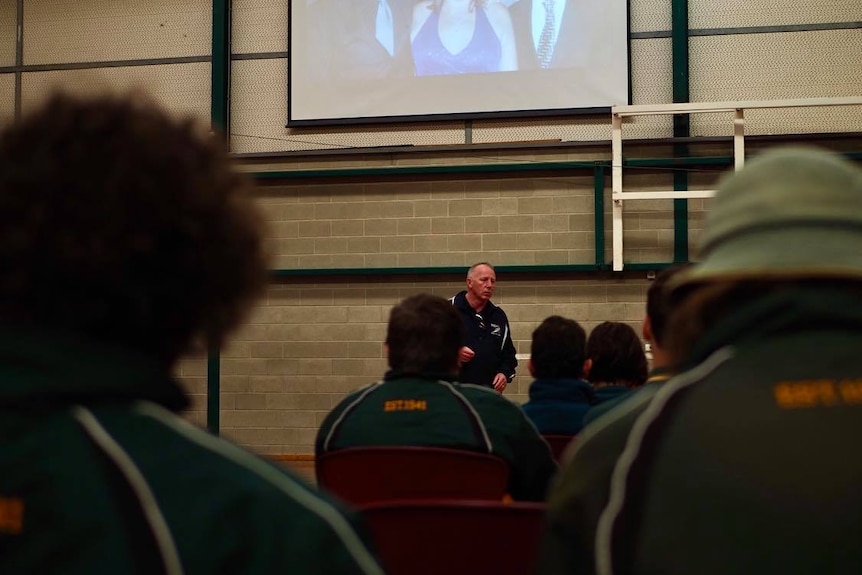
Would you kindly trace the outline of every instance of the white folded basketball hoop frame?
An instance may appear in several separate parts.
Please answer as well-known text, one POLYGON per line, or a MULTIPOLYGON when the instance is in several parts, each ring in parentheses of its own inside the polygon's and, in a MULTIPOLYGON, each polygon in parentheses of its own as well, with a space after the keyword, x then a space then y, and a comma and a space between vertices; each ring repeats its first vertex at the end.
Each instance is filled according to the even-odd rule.
POLYGON ((666 104, 658 105, 638 105, 616 106, 612 108, 612 169, 613 271, 623 270, 623 201, 651 199, 678 199, 709 198, 715 194, 715 190, 623 191, 622 125, 624 117, 633 116, 733 112, 734 165, 736 170, 741 169, 745 161, 744 136, 744 109, 751 109, 862 105, 862 96, 851 97, 794 99, 780 100, 666 104))

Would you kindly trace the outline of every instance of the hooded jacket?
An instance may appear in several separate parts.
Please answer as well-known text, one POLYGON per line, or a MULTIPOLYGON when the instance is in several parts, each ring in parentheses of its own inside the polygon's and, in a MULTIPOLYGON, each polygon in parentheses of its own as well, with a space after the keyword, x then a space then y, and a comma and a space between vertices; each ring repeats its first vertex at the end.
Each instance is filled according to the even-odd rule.
POLYGON ((529 401, 522 406, 525 412, 542 434, 552 434, 573 435, 579 433, 584 424, 583 420, 585 415, 597 401, 596 395, 591 385, 583 379, 563 378, 557 379, 541 378, 534 381, 529 388, 529 401))
POLYGON ((312 573, 383 574, 345 515, 329 500, 286 471, 185 421, 176 414, 189 400, 164 369, 149 358, 123 348, 81 340, 70 335, 6 328, 0 330, 0 573, 79 574, 123 574, 312 573))
POLYGON ((685 370, 663 384, 646 386, 584 430, 549 499, 548 528, 541 548, 540 575, 571 573, 697 573, 705 575, 732 573, 856 573, 862 563, 862 460, 855 456, 854 438, 862 434, 862 301, 841 290, 823 288, 789 288, 742 306, 705 333, 696 344, 685 370))
POLYGON ((461 366, 457 381, 491 387, 496 373, 503 373, 509 382, 514 378, 517 365, 516 352, 512 339, 508 319, 504 311, 499 307, 488 301, 481 313, 477 313, 466 300, 466 289, 450 299, 460 314, 465 328, 465 345, 475 352, 474 358, 461 366))

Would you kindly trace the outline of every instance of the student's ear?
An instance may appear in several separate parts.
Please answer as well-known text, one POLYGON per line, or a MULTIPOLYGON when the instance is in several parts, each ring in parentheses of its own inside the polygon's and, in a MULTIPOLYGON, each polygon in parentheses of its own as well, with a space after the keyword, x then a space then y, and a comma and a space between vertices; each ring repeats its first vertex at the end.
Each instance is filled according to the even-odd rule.
POLYGON ((644 340, 652 344, 653 340, 653 333, 650 320, 648 316, 645 317, 643 322, 642 333, 644 340))
POLYGON ((582 377, 583 379, 587 379, 593 363, 591 359, 587 358, 584 362, 583 367, 583 373, 582 377))
POLYGON ((535 377, 535 370, 533 362, 531 358, 530 358, 527 365, 528 369, 529 372, 532 377, 535 377))

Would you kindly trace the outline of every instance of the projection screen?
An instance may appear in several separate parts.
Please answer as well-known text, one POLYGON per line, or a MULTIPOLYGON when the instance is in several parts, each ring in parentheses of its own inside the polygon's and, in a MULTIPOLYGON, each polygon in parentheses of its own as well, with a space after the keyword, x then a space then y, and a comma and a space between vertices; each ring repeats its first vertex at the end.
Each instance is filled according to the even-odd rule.
POLYGON ((606 111, 610 106, 629 103, 629 29, 628 0, 289 0, 289 31, 288 126, 473 117, 547 115, 606 111))

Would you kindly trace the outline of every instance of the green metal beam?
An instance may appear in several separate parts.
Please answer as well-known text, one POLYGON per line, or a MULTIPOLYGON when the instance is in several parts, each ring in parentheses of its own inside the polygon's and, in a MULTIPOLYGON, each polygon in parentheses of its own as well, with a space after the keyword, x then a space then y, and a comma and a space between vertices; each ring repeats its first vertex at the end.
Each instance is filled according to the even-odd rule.
POLYGON ((230 126, 230 80, 231 64, 230 60, 231 52, 230 36, 231 32, 231 0, 213 0, 212 7, 212 57, 211 80, 211 119, 213 127, 222 132, 227 140, 230 126))
MULTIPOLYGON (((231 0, 213 0, 212 9, 212 57, 211 80, 211 123, 214 129, 223 135, 228 144, 230 127, 230 58, 231 48, 230 44, 231 24, 231 0)), ((207 427, 213 434, 218 434, 220 427, 220 349, 215 345, 211 345, 208 350, 207 365, 207 427)))
POLYGON ((253 172, 253 177, 258 180, 304 179, 313 178, 348 177, 430 175, 451 175, 501 173, 509 174, 523 172, 578 170, 591 170, 596 162, 533 162, 531 163, 500 164, 444 165, 418 166, 370 167, 335 169, 297 170, 269 171, 253 172))
MULTIPOLYGON (((279 269, 271 270, 270 274, 276 278, 317 276, 369 276, 392 275, 431 275, 464 274, 465 266, 438 266, 436 267, 408 267, 386 268, 333 268, 279 269)), ((495 270, 502 273, 522 273, 591 272, 600 271, 601 267, 594 264, 547 264, 545 265, 496 265, 495 270)))
POLYGON ((605 167, 597 164, 594 168, 594 233, 595 263, 596 267, 603 269, 607 267, 605 260, 605 248, 604 203, 605 173, 605 167))
MULTIPOLYGON (((688 102, 690 98, 689 87, 689 39, 688 0, 672 0, 672 89, 673 103, 688 102)), ((674 262, 687 261, 689 257, 688 232, 688 201, 683 199, 673 200, 674 235, 674 262)), ((685 138, 690 136, 690 114, 676 114, 673 118, 673 135, 677 138, 685 138)), ((674 190, 688 190, 688 175, 686 171, 680 170, 673 173, 674 190)), ((688 144, 674 144, 674 156, 688 156, 688 144)))

